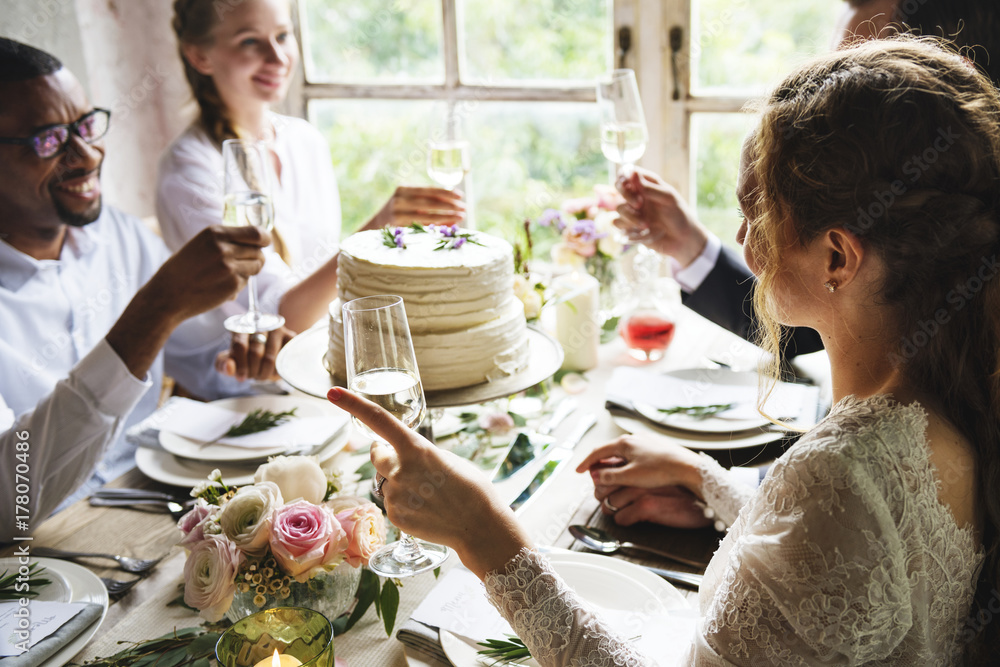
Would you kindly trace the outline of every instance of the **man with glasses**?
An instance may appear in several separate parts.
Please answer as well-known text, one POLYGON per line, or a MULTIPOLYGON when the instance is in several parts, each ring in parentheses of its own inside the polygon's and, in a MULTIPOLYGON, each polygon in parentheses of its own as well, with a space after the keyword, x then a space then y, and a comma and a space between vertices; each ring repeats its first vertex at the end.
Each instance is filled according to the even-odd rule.
POLYGON ((195 317, 234 297, 250 275, 260 270, 268 234, 252 227, 208 228, 174 255, 137 220, 101 203, 100 173, 110 113, 90 105, 77 79, 50 54, 0 37, 0 480, 0 542, 25 535, 65 500, 81 496, 132 467, 134 452, 121 435, 126 427, 155 411, 164 368, 202 396, 214 396, 230 382, 212 370, 220 332, 206 329, 195 317))

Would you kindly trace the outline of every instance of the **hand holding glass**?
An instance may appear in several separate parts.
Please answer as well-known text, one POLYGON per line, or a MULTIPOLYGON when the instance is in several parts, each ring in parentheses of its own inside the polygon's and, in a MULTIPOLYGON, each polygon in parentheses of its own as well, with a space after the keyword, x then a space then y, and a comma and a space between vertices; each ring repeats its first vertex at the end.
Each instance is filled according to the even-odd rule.
MULTIPOLYGON (((391 295, 378 295, 349 301, 342 307, 348 387, 352 391, 384 408, 410 429, 419 425, 426 415, 426 405, 402 299, 391 295)), ((410 536, 401 533, 400 540, 384 547, 372 555, 369 564, 372 571, 384 577, 410 576, 439 566, 449 555, 447 547, 415 540, 410 536)), ((383 440, 355 417, 354 422, 373 437, 383 440)))
POLYGON ((432 129, 428 142, 427 169, 429 177, 445 189, 452 190, 460 184, 469 170, 469 145, 463 135, 460 118, 450 106, 432 129))
MULTIPOLYGON (((267 161, 270 157, 265 143, 235 139, 223 141, 224 185, 224 202, 223 224, 229 226, 241 226, 252 225, 269 231, 273 228, 274 214, 271 197, 270 172, 267 161)), ((248 313, 228 317, 225 322, 226 329, 235 333, 248 333, 267 332, 280 328, 284 323, 284 318, 280 315, 261 312, 258 307, 255 275, 248 278, 248 313)))

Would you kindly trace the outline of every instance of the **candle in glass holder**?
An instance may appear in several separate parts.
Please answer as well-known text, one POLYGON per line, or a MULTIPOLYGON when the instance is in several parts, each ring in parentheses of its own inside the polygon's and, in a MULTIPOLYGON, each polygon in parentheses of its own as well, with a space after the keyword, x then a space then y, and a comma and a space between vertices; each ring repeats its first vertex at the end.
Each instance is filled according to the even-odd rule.
POLYGON ((258 662, 254 667, 299 667, 303 663, 297 658, 287 654, 281 654, 275 649, 273 656, 264 659, 258 662))

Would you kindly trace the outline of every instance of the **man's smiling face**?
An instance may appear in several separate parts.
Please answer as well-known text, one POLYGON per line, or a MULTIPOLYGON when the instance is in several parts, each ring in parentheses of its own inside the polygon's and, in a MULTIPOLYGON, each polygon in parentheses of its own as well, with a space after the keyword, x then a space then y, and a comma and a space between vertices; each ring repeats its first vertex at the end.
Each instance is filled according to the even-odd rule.
MULTIPOLYGON (((11 234, 41 237, 58 234, 64 225, 83 226, 97 219, 101 211, 100 169, 104 156, 103 140, 88 145, 79 135, 71 132, 63 151, 49 158, 41 158, 28 145, 0 145, 0 231, 11 234)), ((22 81, 0 83, 0 138, 27 138, 47 126, 73 123, 92 110, 81 85, 67 69, 63 68, 53 73, 22 81)))

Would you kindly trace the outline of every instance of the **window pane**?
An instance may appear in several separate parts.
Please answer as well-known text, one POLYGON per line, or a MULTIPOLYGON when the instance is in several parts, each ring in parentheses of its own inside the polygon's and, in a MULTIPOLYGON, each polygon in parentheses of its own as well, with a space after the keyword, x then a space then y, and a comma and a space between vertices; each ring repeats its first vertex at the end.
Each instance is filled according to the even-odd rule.
POLYGON ((343 225, 341 235, 346 237, 376 214, 399 184, 426 184, 430 182, 425 174, 427 118, 433 103, 428 101, 369 100, 323 100, 309 102, 309 119, 329 141, 341 199, 343 225))
POLYGON ((425 82, 440 83, 444 82, 444 62, 442 52, 442 0, 299 0, 303 20, 303 48, 307 80, 314 82, 358 83, 425 82))
POLYGON ((612 67, 612 35, 611 0, 465 0, 461 4, 460 22, 463 63, 463 80, 470 82, 504 83, 566 79, 589 83, 612 67))
POLYGON ((809 56, 827 51, 831 47, 836 20, 845 5, 837 0, 771 0, 764 2, 745 0, 694 0, 692 6, 694 39, 691 44, 693 64, 692 84, 695 94, 718 93, 760 95, 786 75, 793 65, 809 56))
MULTIPOLYGON (((525 217, 536 219, 545 208, 560 205, 565 198, 590 194, 595 183, 609 183, 609 168, 600 151, 596 107, 591 104, 555 103, 473 103, 468 107, 467 136, 473 137, 470 153, 471 170, 466 185, 473 204, 473 218, 477 227, 513 240, 525 217)), ((330 142, 342 203, 345 237, 376 213, 398 184, 431 185, 426 173, 426 144, 430 115, 437 107, 430 101, 346 100, 319 100, 309 103, 310 119, 330 142)))
POLYGON ((494 102, 481 104, 468 121, 469 136, 475 138, 472 147, 472 171, 469 185, 474 203, 477 228, 511 239, 526 217, 535 220, 545 208, 557 207, 567 198, 592 194, 594 184, 610 182, 609 164, 600 151, 597 107, 591 104, 544 102, 494 102))
POLYGON ((695 113, 692 117, 692 154, 695 158, 693 169, 693 181, 696 194, 697 214, 702 223, 721 238, 724 244, 738 248, 735 237, 741 222, 735 193, 741 148, 744 138, 759 120, 758 116, 750 114, 695 113))

